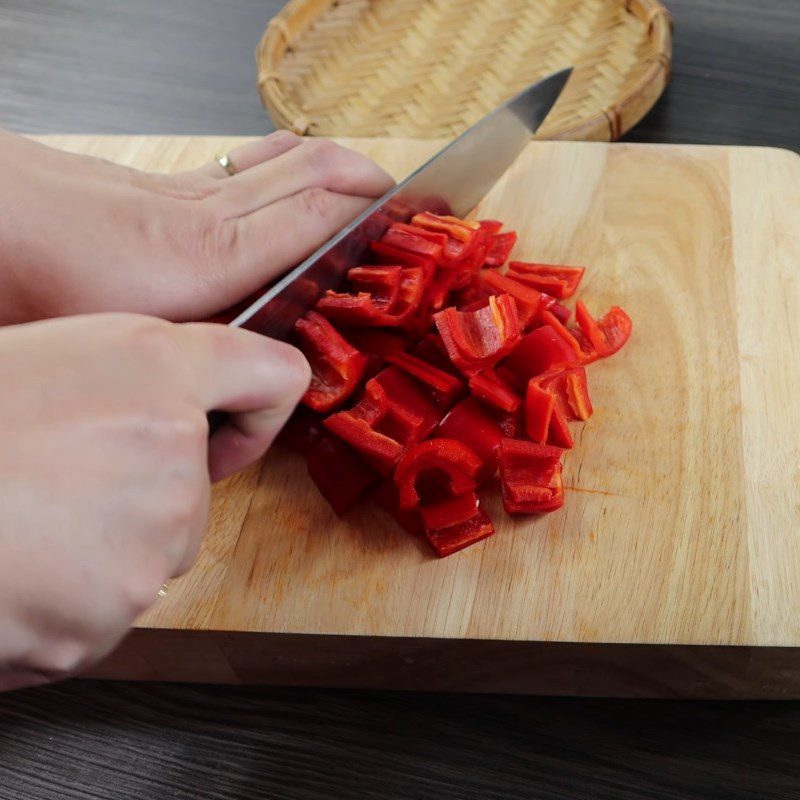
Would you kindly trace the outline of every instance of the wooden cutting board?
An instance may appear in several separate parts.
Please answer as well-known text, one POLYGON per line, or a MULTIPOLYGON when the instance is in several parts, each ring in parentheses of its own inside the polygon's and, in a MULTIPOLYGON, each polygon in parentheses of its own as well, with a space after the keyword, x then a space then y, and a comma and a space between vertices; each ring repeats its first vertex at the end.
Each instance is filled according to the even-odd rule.
MULTIPOLYGON (((478 209, 481 216, 501 219, 520 234, 515 254, 522 259, 589 265, 581 297, 598 313, 619 302, 635 321, 632 341, 617 358, 589 368, 595 415, 579 429, 565 461, 565 509, 540 518, 509 518, 502 513, 497 490, 486 492, 483 500, 497 526, 497 536, 441 561, 379 510, 366 505, 339 521, 315 491, 301 458, 277 449, 258 465, 216 487, 205 543, 193 571, 171 583, 167 595, 138 621, 136 630, 94 674, 122 678, 665 696, 800 696, 800 176, 800 159, 790 152, 767 149, 534 142, 478 209)), ((238 143, 232 138, 48 137, 52 144, 164 172, 193 167, 238 143)), ((438 148, 436 142, 375 140, 349 142, 401 177, 438 148)))

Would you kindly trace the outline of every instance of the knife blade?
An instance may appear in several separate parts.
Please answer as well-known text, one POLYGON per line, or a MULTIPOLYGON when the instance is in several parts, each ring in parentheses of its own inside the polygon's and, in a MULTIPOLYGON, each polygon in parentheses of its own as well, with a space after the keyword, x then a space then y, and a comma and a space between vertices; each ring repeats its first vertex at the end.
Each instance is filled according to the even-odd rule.
POLYGON ((570 66, 531 85, 473 125, 371 206, 294 269, 270 287, 256 300, 229 323, 231 327, 242 327, 276 338, 285 338, 298 318, 312 307, 322 292, 337 287, 348 268, 361 262, 372 240, 379 239, 394 221, 407 221, 415 212, 430 211, 466 217, 512 164, 544 120, 561 93, 572 71, 570 66))

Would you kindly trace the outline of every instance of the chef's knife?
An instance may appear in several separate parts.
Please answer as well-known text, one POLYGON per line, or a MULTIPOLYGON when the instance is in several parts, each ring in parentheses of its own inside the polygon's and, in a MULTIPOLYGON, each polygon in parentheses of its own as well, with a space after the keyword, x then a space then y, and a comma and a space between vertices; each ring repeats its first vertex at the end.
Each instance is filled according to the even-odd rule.
POLYGON ((337 286, 347 269, 362 262, 371 241, 379 238, 394 221, 406 221, 415 213, 426 211, 466 216, 488 192, 515 160, 551 110, 573 70, 568 67, 532 85, 484 117, 386 194, 293 270, 269 288, 229 324, 233 327, 242 327, 276 338, 285 338, 298 318, 312 307, 322 293, 337 286))

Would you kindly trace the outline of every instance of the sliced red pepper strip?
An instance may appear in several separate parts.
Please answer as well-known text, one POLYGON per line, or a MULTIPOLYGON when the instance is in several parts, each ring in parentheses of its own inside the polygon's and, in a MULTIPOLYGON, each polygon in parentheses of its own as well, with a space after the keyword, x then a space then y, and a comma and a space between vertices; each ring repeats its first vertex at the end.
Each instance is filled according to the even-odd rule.
POLYGON ((479 230, 481 225, 477 222, 464 220, 451 216, 434 214, 430 212, 422 212, 414 216, 411 221, 412 225, 434 231, 440 231, 445 233, 449 236, 464 242, 470 241, 475 230, 479 230))
POLYGON ((423 269, 427 280, 433 274, 436 264, 435 260, 429 257, 423 256, 377 241, 370 242, 370 249, 374 254, 379 264, 388 265, 398 265, 410 267, 415 267, 423 269))
POLYGON ((515 278, 544 292, 558 299, 565 299, 571 297, 575 292, 585 272, 585 268, 514 261, 509 263, 509 271, 515 273, 515 278))
POLYGON ((550 325, 544 325, 525 335, 517 348, 503 361, 504 375, 512 375, 518 388, 525 387, 530 379, 558 367, 565 367, 575 363, 578 358, 576 354, 554 330, 550 325))
MULTIPOLYGON (((375 275, 379 269, 386 272, 394 270, 399 280, 399 287, 395 302, 388 306, 386 297, 378 297, 363 291, 356 294, 338 293, 330 290, 317 302, 317 310, 328 318, 344 325, 389 327, 402 325, 420 306, 425 288, 423 269, 416 267, 387 266, 375 268, 375 275)), ((359 276, 363 275, 366 268, 359 268, 359 276)))
POLYGON ((396 266, 363 266, 351 268, 348 272, 347 277, 351 285, 354 294, 366 293, 370 295, 375 306, 387 310, 394 309, 399 301, 401 285, 404 275, 404 267, 396 266))
POLYGON ((438 530, 426 530, 425 535, 439 557, 446 557, 494 534, 495 530, 489 517, 485 511, 479 508, 474 516, 465 522, 446 528, 438 530))
POLYGON ((585 368, 581 366, 563 370, 557 370, 537 377, 532 380, 543 389, 554 395, 557 403, 569 420, 588 420, 593 412, 591 401, 588 391, 586 372, 585 368))
POLYGON ((398 508, 397 491, 393 479, 389 479, 382 482, 375 490, 372 496, 377 505, 390 514, 405 531, 413 535, 421 535, 424 531, 421 515, 416 509, 402 510, 398 508))
POLYGON ((436 259, 440 257, 444 243, 448 240, 446 236, 442 237, 444 241, 432 241, 428 238, 414 231, 412 226, 401 228, 396 223, 388 229, 381 239, 382 243, 420 255, 436 259))
POLYGON ((505 412, 514 412, 520 405, 521 399, 507 383, 492 368, 487 368, 469 378, 469 386, 473 395, 483 401, 505 412))
POLYGON ((517 345, 521 337, 515 303, 508 295, 491 296, 487 307, 471 312, 460 312, 451 307, 436 314, 434 320, 451 360, 466 374, 470 375, 496 363, 517 345))
POLYGON ((435 438, 420 443, 411 448, 398 463, 395 475, 395 483, 397 487, 399 507, 403 509, 414 508, 454 496, 474 491, 476 487, 476 480, 482 465, 477 455, 463 443, 454 439, 435 438))
POLYGON ((326 413, 350 397, 359 385, 367 365, 367 359, 348 343, 325 318, 313 311, 309 312, 295 323, 294 330, 297 336, 299 346, 308 360, 312 370, 311 384, 301 402, 313 410, 326 413))
POLYGON ((503 225, 502 221, 493 220, 480 220, 479 225, 481 230, 488 234, 494 234, 498 233, 502 229, 503 225))
POLYGON ((419 357, 406 353, 397 353, 387 356, 387 360, 418 380, 429 386, 438 405, 446 407, 450 407, 464 391, 463 382, 449 373, 439 369, 419 357))
POLYGON ((370 487, 378 483, 380 476, 349 447, 341 441, 331 436, 323 436, 312 448, 308 456, 308 473, 321 493, 329 503, 339 517, 352 507, 370 487))
POLYGON ((411 378, 395 367, 389 367, 367 382, 362 399, 352 409, 335 414, 323 420, 325 427, 345 441, 384 475, 389 475, 397 461, 409 447, 427 437, 439 423, 440 413, 423 388, 411 378))
POLYGON ((570 309, 560 303, 556 302, 550 306, 549 310, 564 326, 569 321, 571 314, 570 309))
POLYGON ((629 317, 621 308, 614 306, 599 320, 595 321, 581 301, 576 304, 576 320, 582 333, 599 356, 606 357, 615 353, 626 343, 630 336, 632 328, 632 323, 629 317))
POLYGON ((323 436, 325 431, 323 426, 321 416, 300 404, 276 437, 276 443, 300 454, 308 455, 315 443, 323 436))
POLYGON ((555 332, 574 352, 577 360, 583 361, 585 355, 578 340, 573 335, 549 309, 542 314, 543 323, 550 326, 555 332))
POLYGON ((543 444, 547 442, 553 413, 555 406, 555 398, 553 394, 539 386, 535 378, 528 382, 525 400, 525 433, 533 442, 543 444))
POLYGON ((496 233, 492 235, 489 250, 484 262, 488 267, 501 267, 506 261, 517 240, 517 233, 512 231, 501 233, 496 233))
POLYGON ((432 231, 418 226, 402 223, 395 223, 390 227, 397 231, 402 231, 428 240, 443 246, 449 237, 447 233, 432 231))
POLYGON ((519 440, 505 439, 501 442, 500 459, 500 474, 504 508, 510 514, 534 513, 552 510, 563 505, 563 486, 561 480, 561 449, 544 445, 519 440))
POLYGON ((512 296, 517 302, 521 329, 526 329, 530 323, 536 319, 544 300, 545 295, 508 277, 492 270, 482 272, 482 279, 489 287, 498 292, 503 292, 512 296))
POLYGON ((426 531, 436 531, 462 524, 473 518, 478 511, 479 501, 477 494, 473 491, 445 499, 438 502, 429 504, 420 508, 423 524, 426 531))
POLYGON ((500 442, 504 435, 499 423, 473 398, 468 397, 458 403, 443 419, 436 430, 436 436, 461 441, 468 446, 483 463, 479 480, 481 483, 495 473, 499 462, 499 452, 500 442))

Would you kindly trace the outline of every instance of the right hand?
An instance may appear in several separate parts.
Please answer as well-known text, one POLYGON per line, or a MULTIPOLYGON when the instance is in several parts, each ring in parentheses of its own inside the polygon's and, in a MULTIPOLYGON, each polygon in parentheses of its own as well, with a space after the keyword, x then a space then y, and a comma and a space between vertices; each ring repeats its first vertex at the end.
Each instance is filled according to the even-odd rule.
POLYGON ((208 511, 210 483, 245 466, 264 452, 308 386, 310 371, 304 358, 294 347, 248 332, 211 324, 175 324, 149 317, 105 313, 0 329, 0 420, 4 426, 0 451, 0 690, 77 673, 113 648, 137 615, 154 602, 162 583, 188 569, 198 550, 208 511), (230 421, 208 441, 207 410, 227 410, 230 421))

